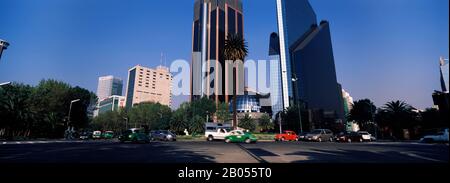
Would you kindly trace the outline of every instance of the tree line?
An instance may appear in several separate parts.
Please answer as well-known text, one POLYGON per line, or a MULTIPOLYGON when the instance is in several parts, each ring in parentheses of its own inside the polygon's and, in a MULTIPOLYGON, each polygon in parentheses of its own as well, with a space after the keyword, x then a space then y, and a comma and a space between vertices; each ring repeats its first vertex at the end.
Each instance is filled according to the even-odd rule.
MULTIPOLYGON (((428 108, 422 111, 418 110, 410 105, 403 101, 392 101, 387 103, 380 107, 375 106, 373 102, 369 99, 363 99, 354 102, 350 111, 346 116, 347 122, 358 124, 360 130, 369 132, 381 139, 417 139, 425 134, 435 132, 443 128, 448 128, 448 116, 442 115, 437 108, 428 108)), ((292 106, 279 114, 280 116, 275 120, 278 125, 280 117, 283 125, 283 129, 299 129, 300 127, 299 111, 300 110, 303 130, 306 131, 312 130, 308 122, 309 114, 307 110, 303 108, 299 110, 296 106, 292 106)), ((347 131, 345 123, 340 123, 330 122, 330 123, 321 127, 332 129, 335 132, 347 131)), ((275 128, 278 128, 276 124, 275 128)))
POLYGON ((34 86, 16 83, 0 86, 0 138, 11 139, 19 137, 26 138, 59 138, 64 136, 64 132, 68 126, 72 126, 76 128, 84 128, 88 126, 90 119, 88 115, 88 108, 98 100, 95 94, 87 90, 77 86, 73 87, 66 83, 54 80, 41 80, 37 86, 34 86), (69 110, 72 102, 71 114, 69 119, 69 110), (72 103, 75 99, 77 102, 72 103))
POLYGON ((436 108, 428 108, 422 111, 418 110, 406 102, 397 100, 389 102, 380 107, 376 107, 372 101, 368 99, 354 101, 353 107, 347 116, 347 121, 352 121, 358 124, 362 130, 373 131, 377 132, 380 138, 407 139, 416 139, 425 134, 432 132, 441 128, 448 128, 448 116, 443 116, 436 108))

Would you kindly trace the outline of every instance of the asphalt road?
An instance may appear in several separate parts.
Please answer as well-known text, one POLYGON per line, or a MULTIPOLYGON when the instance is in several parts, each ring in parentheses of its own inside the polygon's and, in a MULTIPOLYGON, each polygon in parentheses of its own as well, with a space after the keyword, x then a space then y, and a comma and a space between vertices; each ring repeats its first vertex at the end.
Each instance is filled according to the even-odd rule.
POLYGON ((67 142, 63 141, 40 141, 35 142, 11 143, 0 143, 0 163, 126 163, 449 163, 449 144, 432 144, 389 142, 357 143, 348 144, 344 143, 334 143, 326 142, 322 143, 308 142, 259 142, 255 144, 227 144, 223 142, 153 142, 149 144, 133 144, 110 141, 67 142))

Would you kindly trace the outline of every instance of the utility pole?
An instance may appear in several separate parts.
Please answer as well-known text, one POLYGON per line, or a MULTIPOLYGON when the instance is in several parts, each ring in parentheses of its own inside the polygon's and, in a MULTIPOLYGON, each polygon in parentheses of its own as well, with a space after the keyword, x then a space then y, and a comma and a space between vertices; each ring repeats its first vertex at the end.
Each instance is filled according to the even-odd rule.
POLYGON ((282 133, 282 124, 281 111, 278 115, 279 121, 279 129, 281 135, 282 133))
POLYGON ((295 88, 297 100, 294 100, 298 103, 297 104, 299 119, 300 129, 300 133, 303 133, 302 119, 300 118, 302 118, 301 114, 300 103, 301 102, 298 91, 298 86, 299 78, 297 78, 296 74, 293 74, 293 76, 292 80, 295 84, 295 88))

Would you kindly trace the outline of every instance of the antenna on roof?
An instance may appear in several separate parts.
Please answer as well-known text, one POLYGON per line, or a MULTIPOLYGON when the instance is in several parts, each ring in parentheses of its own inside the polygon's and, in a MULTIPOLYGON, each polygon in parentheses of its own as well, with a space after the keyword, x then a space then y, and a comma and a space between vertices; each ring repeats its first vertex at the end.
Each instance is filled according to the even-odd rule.
POLYGON ((167 55, 164 55, 164 66, 167 67, 167 55))
POLYGON ((162 66, 163 60, 163 52, 161 52, 160 65, 161 66, 162 66))

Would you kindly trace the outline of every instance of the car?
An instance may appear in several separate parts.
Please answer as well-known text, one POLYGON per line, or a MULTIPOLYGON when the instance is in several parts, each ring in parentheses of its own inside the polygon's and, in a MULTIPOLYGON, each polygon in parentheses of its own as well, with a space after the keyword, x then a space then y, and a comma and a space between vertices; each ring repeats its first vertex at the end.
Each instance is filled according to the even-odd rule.
POLYGON ((332 142, 333 140, 333 132, 331 130, 327 129, 317 129, 312 131, 306 135, 306 140, 311 141, 315 141, 319 142, 328 141, 332 142))
POLYGON ((81 132, 79 138, 79 139, 83 140, 87 140, 92 139, 93 135, 93 133, 92 132, 88 132, 84 131, 86 132, 81 132))
POLYGON ((275 137, 275 141, 298 141, 299 139, 298 135, 293 131, 292 131, 286 130, 288 131, 283 131, 285 132, 281 134, 277 134, 275 137))
POLYGON ((366 131, 358 131, 358 135, 359 133, 362 137, 364 141, 370 141, 368 142, 373 141, 374 141, 374 139, 371 134, 366 131))
POLYGON ((225 142, 228 143, 240 143, 244 142, 248 144, 251 143, 255 143, 257 142, 257 138, 252 134, 248 132, 245 132, 241 130, 234 130, 229 133, 231 134, 225 137, 225 142))
POLYGON ((205 134, 204 136, 206 137, 207 141, 221 140, 225 140, 225 137, 230 135, 230 132, 232 128, 230 125, 226 125, 213 123, 207 123, 205 129, 205 134))
POLYGON ((114 132, 112 131, 107 131, 103 133, 102 136, 104 139, 110 139, 114 138, 114 132))
POLYGON ((428 143, 439 142, 449 142, 449 128, 442 130, 439 132, 433 135, 427 135, 420 139, 420 142, 428 143))
POLYGON ((168 130, 159 130, 157 131, 151 131, 150 134, 150 138, 153 142, 155 140, 168 141, 176 141, 176 136, 175 134, 168 130))
POLYGON ((100 131, 94 131, 92 137, 94 139, 101 139, 102 137, 102 132, 100 131))
POLYGON ((346 142, 350 143, 355 142, 364 142, 363 134, 362 136, 360 133, 354 132, 342 132, 336 137, 336 141, 339 142, 346 142))
POLYGON ((299 134, 298 135, 299 141, 305 141, 306 139, 306 135, 309 133, 307 132, 303 132, 299 134))
POLYGON ((124 142, 142 143, 150 143, 150 138, 144 133, 142 129, 134 128, 132 129, 126 130, 126 131, 122 133, 123 134, 119 136, 119 141, 123 143, 124 142))

